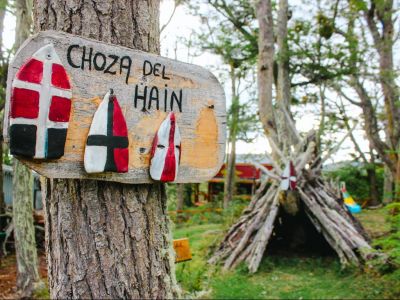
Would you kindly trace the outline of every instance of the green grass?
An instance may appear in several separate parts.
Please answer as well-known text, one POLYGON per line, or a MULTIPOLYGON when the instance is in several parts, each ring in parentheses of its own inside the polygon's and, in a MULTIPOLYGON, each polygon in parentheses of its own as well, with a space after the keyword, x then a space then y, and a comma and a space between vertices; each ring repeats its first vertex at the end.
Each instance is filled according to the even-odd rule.
POLYGON ((376 238, 382 236, 390 231, 390 225, 387 221, 387 211, 382 208, 380 209, 369 210, 363 209, 361 213, 356 215, 356 216, 362 223, 364 227, 368 233, 372 238, 376 238))
MULTIPOLYGON (((190 226, 182 225, 174 230, 174 238, 188 237, 193 255, 193 260, 177 264, 177 278, 184 292, 183 297, 194 297, 199 296, 208 298, 225 299, 241 299, 245 298, 258 299, 276 298, 281 299, 354 299, 399 298, 400 294, 396 286, 400 286, 400 282, 395 282, 387 276, 380 276, 374 272, 367 273, 357 269, 342 270, 337 257, 298 257, 266 256, 262 262, 258 272, 252 275, 248 274, 245 266, 241 266, 234 271, 222 272, 220 268, 208 265, 207 261, 212 247, 216 245, 223 235, 223 224, 203 224, 190 226)), ((380 210, 364 211, 360 218, 368 231, 380 234, 386 232, 389 228, 385 222, 384 213, 380 210)))

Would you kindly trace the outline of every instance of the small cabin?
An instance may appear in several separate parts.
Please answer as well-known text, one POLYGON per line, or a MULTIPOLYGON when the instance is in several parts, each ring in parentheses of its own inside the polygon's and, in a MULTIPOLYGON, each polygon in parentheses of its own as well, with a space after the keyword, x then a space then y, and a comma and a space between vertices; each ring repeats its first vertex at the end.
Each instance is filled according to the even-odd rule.
MULTIPOLYGON (((3 188, 5 204, 11 207, 12 205, 13 176, 13 170, 12 166, 4 165, 3 163, 3 188)), ((41 192, 40 177, 37 173, 32 171, 34 179, 33 188, 33 201, 34 201, 33 205, 35 210, 42 210, 43 206, 42 205, 42 197, 41 192)))
MULTIPOLYGON (((255 192, 260 183, 260 182, 264 175, 251 161, 256 161, 271 171, 272 165, 268 160, 264 159, 260 161, 260 158, 254 160, 252 156, 249 158, 247 155, 245 158, 239 155, 237 158, 237 162, 235 166, 235 195, 239 196, 242 198, 246 198, 250 199, 255 192)), ((226 171, 226 163, 221 168, 219 172, 208 182, 208 201, 213 201, 215 197, 219 194, 224 192, 224 186, 226 171)))

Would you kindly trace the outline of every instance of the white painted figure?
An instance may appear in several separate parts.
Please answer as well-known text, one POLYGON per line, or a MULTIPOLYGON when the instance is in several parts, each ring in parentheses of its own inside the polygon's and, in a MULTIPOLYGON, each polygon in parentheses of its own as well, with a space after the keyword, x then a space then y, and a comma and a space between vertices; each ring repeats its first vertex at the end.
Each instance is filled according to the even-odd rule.
POLYGON ((280 186, 281 190, 294 190, 296 187, 297 183, 296 172, 293 164, 292 161, 289 161, 286 165, 282 175, 281 177, 281 181, 280 186))
POLYGON ((84 166, 87 173, 94 173, 111 172, 124 173, 128 172, 129 155, 129 151, 128 147, 129 143, 127 134, 128 134, 126 122, 117 99, 112 90, 106 95, 95 113, 90 129, 86 145, 84 157, 84 166))
POLYGON ((11 95, 11 104, 9 114, 9 119, 10 149, 12 154, 40 159, 47 158, 59 158, 63 155, 70 115, 72 94, 70 82, 66 71, 52 44, 48 44, 36 51, 20 68, 12 82, 11 95))
POLYGON ((154 139, 151 154, 150 175, 153 180, 165 182, 171 182, 176 180, 179 168, 181 152, 181 138, 179 128, 176 122, 175 114, 172 111, 161 124, 154 139))

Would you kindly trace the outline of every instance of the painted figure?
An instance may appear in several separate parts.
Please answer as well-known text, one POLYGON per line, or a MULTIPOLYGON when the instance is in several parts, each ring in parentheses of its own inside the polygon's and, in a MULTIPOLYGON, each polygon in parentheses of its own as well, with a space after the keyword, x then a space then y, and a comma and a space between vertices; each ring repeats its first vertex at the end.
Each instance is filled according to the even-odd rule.
POLYGON ((281 182, 280 186, 281 190, 295 190, 297 183, 296 172, 293 164, 292 161, 289 161, 286 165, 282 175, 281 178, 282 179, 281 182))
POLYGON ((346 206, 351 213, 360 213, 361 211, 362 210, 360 205, 354 201, 354 200, 351 195, 347 191, 345 182, 341 182, 341 190, 345 206, 346 206))
POLYGON ((86 144, 84 159, 84 166, 87 173, 115 172, 120 173, 124 173, 128 172, 129 154, 128 144, 129 146, 127 125, 117 99, 112 90, 106 95, 95 113, 90 129, 86 144))
POLYGON ((176 123, 175 113, 171 112, 163 122, 158 130, 155 138, 154 138, 151 152, 150 175, 153 180, 168 182, 175 181, 177 177, 180 162, 181 150, 181 138, 179 128, 176 123))
POLYGON ((64 155, 64 149, 69 121, 71 108, 71 101, 72 95, 70 82, 67 74, 52 44, 50 44, 41 48, 19 69, 12 83, 11 104, 9 117, 10 127, 10 150, 11 154, 40 159, 52 159, 59 158, 64 155))

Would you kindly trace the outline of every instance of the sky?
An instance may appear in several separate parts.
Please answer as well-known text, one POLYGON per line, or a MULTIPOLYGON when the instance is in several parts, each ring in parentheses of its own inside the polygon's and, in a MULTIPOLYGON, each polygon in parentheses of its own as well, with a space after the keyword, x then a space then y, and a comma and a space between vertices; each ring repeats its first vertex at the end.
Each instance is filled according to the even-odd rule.
MULTIPOLYGON (((171 20, 161 34, 160 40, 161 44, 161 55, 182 61, 202 66, 215 73, 215 67, 221 65, 221 60, 215 55, 208 53, 203 53, 199 56, 195 56, 188 54, 188 50, 182 41, 182 38, 189 39, 193 30, 200 27, 200 22, 197 18, 190 15, 187 9, 183 6, 178 6, 171 20)), ((267 140, 261 133, 252 143, 246 143, 239 140, 237 144, 237 154, 247 154, 249 153, 260 154, 270 150, 267 140)), ((300 131, 305 132, 313 128, 315 129, 318 122, 318 116, 313 111, 301 111, 301 118, 296 119, 296 126, 300 131)), ((4 36, 4 43, 6 48, 10 49, 14 43, 15 25, 15 17, 7 11, 5 19, 4 36)), ((161 27, 168 22, 174 8, 174 0, 162 0, 160 10, 160 25, 161 27)), ((343 144, 342 148, 329 162, 350 159, 349 153, 353 147, 351 142, 348 138, 343 144)), ((354 132, 363 149, 368 149, 368 143, 361 129, 359 129, 354 132)), ((227 108, 230 104, 230 90, 229 85, 224 85, 227 101, 227 108)), ((298 13, 303 13, 301 7, 295 4, 294 11, 298 13)), ((337 140, 340 140, 344 133, 337 135, 337 140)), ((351 113, 360 113, 356 111, 351 113)))
MULTIPOLYGON (((197 18, 190 15, 187 8, 183 6, 178 6, 169 24, 161 34, 161 55, 187 62, 196 64, 208 68, 213 72, 213 65, 221 64, 221 60, 217 56, 207 53, 197 57, 188 57, 187 48, 179 41, 181 37, 189 38, 192 31, 200 27, 200 22, 197 18), (177 49, 175 58, 175 48, 177 49)), ((237 142, 237 153, 242 154, 253 153, 258 155, 270 150, 267 140, 262 134, 251 143, 247 143, 240 141, 237 142)), ((301 114, 301 118, 296 118, 296 128, 302 132, 306 132, 312 129, 317 129, 320 119, 313 109, 304 110, 300 111, 296 112, 301 114)), ((327 163, 331 163, 335 161, 351 159, 350 153, 353 152, 353 145, 350 139, 346 139, 341 148, 327 163)), ((160 13, 160 25, 166 24, 170 17, 174 8, 174 0, 163 0, 161 4, 160 13)), ((367 151, 369 147, 360 123, 354 133, 360 144, 361 148, 367 151)), ((291 1, 292 9, 295 14, 303 15, 307 13, 301 5, 299 5, 300 1, 291 1)), ((227 108, 230 104, 230 87, 226 85, 224 87, 227 99, 227 108)), ((334 137, 336 141, 340 141, 344 137, 346 133, 341 133, 334 137)), ((360 114, 358 107, 351 111, 351 115, 360 114)), ((329 96, 334 97, 334 95, 329 96)))

